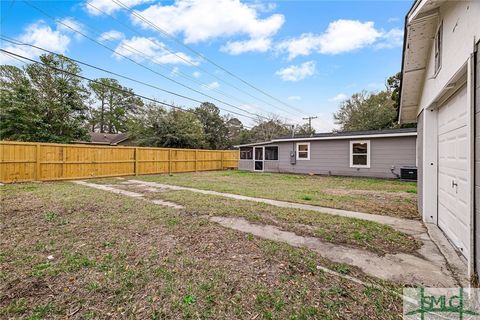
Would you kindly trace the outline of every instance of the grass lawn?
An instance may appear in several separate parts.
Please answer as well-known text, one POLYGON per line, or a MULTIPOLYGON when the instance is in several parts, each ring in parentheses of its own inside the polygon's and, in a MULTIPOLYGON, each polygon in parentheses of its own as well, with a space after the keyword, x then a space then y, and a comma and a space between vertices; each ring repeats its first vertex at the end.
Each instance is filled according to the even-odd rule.
POLYGON ((166 175, 157 175, 136 177, 139 179, 177 185, 264 198, 317 205, 322 206, 405 218, 420 219, 417 209, 416 182, 403 182, 396 180, 350 177, 324 176, 315 176, 269 173, 262 173, 243 171, 213 171, 211 172, 189 173, 166 175))
MULTIPOLYGON (((223 202, 215 198, 198 198, 179 192, 167 193, 164 197, 183 198, 186 209, 180 211, 151 204, 145 201, 134 199, 65 182, 9 185, 1 187, 0 228, 0 318, 15 318, 36 319, 65 317, 83 319, 101 318, 184 319, 200 318, 229 319, 401 319, 401 301, 394 295, 351 282, 318 270, 316 266, 320 264, 367 281, 380 282, 364 275, 352 266, 334 264, 307 250, 294 248, 282 243, 263 240, 221 227, 205 218, 205 214, 221 214, 223 207, 233 208, 241 204, 237 202, 223 202)), ((264 219, 272 214, 269 207, 246 205, 237 211, 264 219)), ((327 221, 325 233, 333 233, 333 223, 327 221)), ((290 213, 282 211, 279 215, 283 221, 288 221, 290 213)), ((315 217, 310 224, 321 226, 315 217)))

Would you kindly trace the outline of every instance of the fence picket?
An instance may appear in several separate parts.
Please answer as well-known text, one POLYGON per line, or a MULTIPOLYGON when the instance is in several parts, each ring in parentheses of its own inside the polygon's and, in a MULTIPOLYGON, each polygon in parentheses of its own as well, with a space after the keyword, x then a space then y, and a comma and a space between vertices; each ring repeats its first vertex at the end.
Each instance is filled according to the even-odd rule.
POLYGON ((226 151, 187 149, 103 146, 71 144, 35 143, 11 141, 0 141, 0 182, 5 183, 31 181, 46 181, 76 179, 133 175, 215 170, 220 170, 232 168, 238 168, 239 152, 231 150, 226 151))

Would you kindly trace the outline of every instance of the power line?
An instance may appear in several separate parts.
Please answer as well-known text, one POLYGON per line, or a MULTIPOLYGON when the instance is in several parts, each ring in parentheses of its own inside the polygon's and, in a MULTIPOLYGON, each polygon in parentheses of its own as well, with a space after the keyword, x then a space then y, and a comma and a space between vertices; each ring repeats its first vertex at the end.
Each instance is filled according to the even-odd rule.
MULTIPOLYGON (((211 99, 229 106, 247 113, 252 113, 244 109, 201 92, 167 76, 164 75, 136 61, 127 56, 117 52, 113 49, 90 37, 72 27, 65 23, 53 17, 45 11, 34 5, 28 0, 23 0, 25 3, 51 19, 56 22, 64 26, 88 39, 93 42, 122 57, 145 69, 146 69, 168 80, 188 89, 211 99)), ((253 114, 258 117, 268 119, 268 118, 257 114, 253 114)), ((168 93, 178 96, 182 96, 181 95, 171 92, 168 93)), ((235 112, 229 111, 233 113, 235 112)))
MULTIPOLYGON (((134 82, 156 89, 160 91, 175 95, 193 102, 199 103, 203 103, 202 101, 183 95, 172 92, 151 84, 114 72, 82 61, 68 57, 34 45, 12 40, 11 38, 0 34, 0 39, 11 43, 17 45, 22 45, 29 46, 36 49, 55 55, 60 56, 64 56, 70 60, 80 64, 118 77, 134 82)), ((241 116, 249 118, 253 120, 257 119, 246 115, 245 115, 226 109, 218 107, 219 109, 241 116)))
MULTIPOLYGON (((199 85, 203 87, 207 87, 208 85, 178 70, 177 72, 174 68, 168 68, 161 63, 157 61, 157 58, 146 54, 131 46, 124 43, 120 46, 126 49, 133 54, 132 50, 136 52, 136 54, 145 57, 149 60, 157 64, 161 67, 178 74, 182 77, 199 85)), ((149 38, 143 38, 147 40, 157 47, 170 53, 183 61, 192 65, 192 66, 199 67, 188 59, 169 49, 165 46, 161 46, 157 43, 149 38)), ((105 12, 93 5, 89 3, 86 4, 102 13, 109 16, 120 24, 136 33, 141 36, 142 36, 139 32, 132 28, 113 16, 105 12)), ((228 94, 216 88, 210 90, 217 92, 223 96, 237 101, 244 104, 248 104, 248 103, 238 98, 228 94)), ((241 109, 243 111, 261 118, 267 119, 269 118, 258 114, 241 109)), ((95 33, 100 36, 103 35, 98 30, 90 26, 86 26, 95 33)))
MULTIPOLYGON (((194 111, 177 106, 168 103, 162 102, 152 98, 139 94, 104 83, 84 76, 80 75, 52 66, 41 61, 38 61, 12 52, 4 49, 0 48, 0 52, 6 54, 19 61, 24 62, 19 59, 23 59, 36 64, 40 64, 54 70, 94 83, 104 86, 117 91, 141 98, 145 100, 160 104, 175 109, 182 110, 182 111, 194 113, 194 111)), ((73 61, 75 61, 65 56, 64 57, 73 61)), ((251 128, 249 127, 243 126, 246 128, 251 128)))
MULTIPOLYGON (((198 65, 174 51, 168 48, 167 46, 163 47, 154 41, 147 37, 146 39, 154 45, 168 52, 184 62, 196 68, 235 89, 253 98, 271 106, 277 108, 276 106, 264 100, 254 96, 238 87, 230 83, 205 69, 202 68, 198 65)), ((120 24, 124 27, 130 30, 136 34, 143 37, 144 36, 135 29, 130 26, 114 16, 104 11, 93 5, 89 2, 85 3, 99 12, 111 18, 120 24)), ((219 90, 213 89, 223 95, 236 100, 242 103, 247 104, 246 102, 234 97, 230 96, 219 90)), ((200 83, 193 78, 187 75, 182 72, 180 72, 183 76, 188 78, 188 79, 197 83, 197 84, 206 85, 201 83, 200 83)), ((292 115, 297 116, 290 111, 278 108, 279 109, 292 115)))
POLYGON ((289 108, 306 115, 302 110, 292 106, 279 99, 275 97, 263 90, 244 80, 235 74, 212 60, 198 51, 185 44, 173 35, 168 32, 144 17, 137 11, 132 10, 132 9, 119 0, 112 0, 112 1, 132 14, 158 31, 203 59, 218 68, 222 70, 231 76, 266 96, 276 101, 289 108))

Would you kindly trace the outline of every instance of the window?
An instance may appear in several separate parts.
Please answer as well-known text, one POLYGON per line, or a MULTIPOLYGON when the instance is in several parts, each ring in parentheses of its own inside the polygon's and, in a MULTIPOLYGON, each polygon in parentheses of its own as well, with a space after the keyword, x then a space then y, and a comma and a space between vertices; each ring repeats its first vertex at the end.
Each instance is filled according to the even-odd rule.
POLYGON ((370 141, 366 140, 367 141, 350 141, 350 167, 359 168, 370 168, 370 141))
POLYGON ((436 33, 435 40, 435 65, 434 74, 436 75, 439 71, 441 67, 442 60, 442 56, 443 36, 443 21, 439 26, 436 33))
POLYGON ((245 160, 252 160, 253 158, 253 148, 251 147, 244 147, 240 148, 240 159, 245 160))
POLYGON ((278 160, 278 147, 274 146, 276 147, 265 147, 265 160, 278 160))
POLYGON ((309 160, 310 158, 310 143, 297 143, 297 160, 309 160))

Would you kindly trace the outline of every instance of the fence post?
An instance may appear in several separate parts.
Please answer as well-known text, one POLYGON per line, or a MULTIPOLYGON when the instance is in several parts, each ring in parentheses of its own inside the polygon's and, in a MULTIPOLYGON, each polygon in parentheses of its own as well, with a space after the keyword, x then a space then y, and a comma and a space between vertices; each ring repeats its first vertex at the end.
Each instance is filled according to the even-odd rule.
POLYGON ((139 172, 138 163, 139 165, 138 160, 138 150, 140 150, 136 147, 134 150, 134 158, 135 162, 134 169, 135 176, 138 176, 139 173, 138 170, 139 172))
POLYGON ((172 149, 169 149, 169 166, 168 171, 170 175, 172 172, 172 149))
POLYGON ((197 166, 198 158, 198 149, 195 149, 195 172, 199 171, 198 170, 198 164, 197 166))
POLYGON ((221 170, 225 169, 224 168, 224 150, 221 150, 221 170))
POLYGON ((40 181, 40 150, 41 146, 38 142, 36 145, 36 158, 35 179, 36 181, 40 181))

